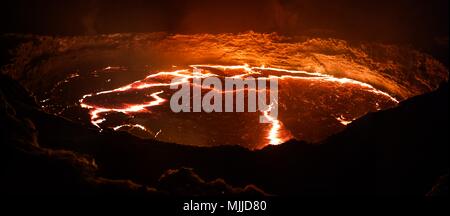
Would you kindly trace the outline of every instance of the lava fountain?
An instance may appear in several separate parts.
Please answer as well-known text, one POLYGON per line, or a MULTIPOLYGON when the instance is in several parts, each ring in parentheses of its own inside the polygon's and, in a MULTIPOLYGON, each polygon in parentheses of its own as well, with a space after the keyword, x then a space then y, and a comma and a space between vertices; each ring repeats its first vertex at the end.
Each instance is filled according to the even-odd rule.
MULTIPOLYGON (((199 146, 238 145, 252 149, 259 149, 271 144, 276 145, 293 138, 310 142, 318 142, 343 129, 354 120, 368 113, 392 107, 401 100, 436 89, 440 82, 448 80, 448 71, 444 66, 428 55, 413 50, 392 45, 368 44, 351 45, 344 40, 326 39, 289 38, 271 34, 259 34, 251 32, 246 34, 192 35, 141 34, 122 34, 95 36, 50 38, 38 36, 29 42, 23 43, 16 51, 16 58, 2 70, 19 80, 39 98, 43 110, 78 122, 89 124, 101 131, 107 130, 126 131, 139 137, 174 143, 199 146), (268 79, 272 77, 278 79, 278 118, 271 118, 269 109, 261 112, 223 112, 219 113, 191 112, 172 113, 168 102, 176 90, 170 88, 170 81, 175 78, 180 78, 180 83, 193 85, 193 78, 217 77, 223 80, 229 77, 268 79), (263 124, 258 121, 262 114, 270 123, 263 124), (195 71, 201 69, 201 74, 195 71)), ((202 88, 200 93, 205 94, 212 89, 202 88)), ((233 91, 253 91, 247 87, 233 91)))

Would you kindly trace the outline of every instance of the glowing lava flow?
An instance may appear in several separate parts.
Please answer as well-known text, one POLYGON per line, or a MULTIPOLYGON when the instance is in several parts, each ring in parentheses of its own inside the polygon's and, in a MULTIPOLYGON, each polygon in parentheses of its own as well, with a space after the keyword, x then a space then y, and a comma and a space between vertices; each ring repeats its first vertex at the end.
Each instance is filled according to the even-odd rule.
MULTIPOLYGON (((143 79, 115 89, 87 94, 83 96, 79 101, 81 107, 89 109, 90 119, 92 124, 99 128, 101 123, 105 121, 104 115, 109 113, 116 112, 127 114, 141 112, 147 112, 149 108, 162 105, 169 99, 159 96, 165 91, 157 91, 150 94, 150 96, 153 100, 144 103, 132 104, 128 104, 119 108, 96 105, 87 101, 88 98, 104 94, 116 93, 146 89, 168 87, 175 83, 171 83, 172 78, 180 78, 176 84, 189 83, 193 85, 192 78, 202 78, 214 76, 221 77, 243 78, 252 76, 256 76, 259 79, 269 79, 273 77, 280 79, 298 79, 325 82, 330 82, 340 84, 347 84, 360 86, 368 91, 380 96, 386 97, 391 101, 398 103, 397 99, 385 92, 375 88, 371 85, 363 82, 346 78, 340 78, 325 74, 314 72, 265 67, 252 67, 248 65, 235 65, 231 66, 219 65, 191 65, 189 69, 185 69, 166 72, 160 72, 149 75, 143 79), (203 69, 208 72, 200 72, 195 69, 203 69), (222 72, 224 74, 218 74, 213 72, 214 70, 222 72)), ((275 145, 285 142, 290 136, 282 136, 280 132, 283 126, 281 121, 272 117, 268 114, 274 105, 272 103, 267 110, 263 112, 264 117, 269 121, 271 125, 266 136, 270 144, 275 145)), ((135 127, 147 131, 144 126, 136 124, 126 124, 113 127, 114 131, 124 127, 135 127)), ((338 120, 344 125, 351 123, 341 118, 338 120)), ((237 89, 233 91, 239 91, 245 89, 237 89)), ((156 134, 160 134, 161 130, 156 134)), ((226 92, 222 90, 221 93, 226 92)))
POLYGON ((145 108, 159 105, 166 101, 166 100, 158 96, 159 94, 163 93, 163 91, 159 91, 159 92, 152 93, 151 95, 155 100, 141 104, 130 105, 125 108, 120 109, 116 108, 107 108, 96 106, 89 105, 85 103, 84 104, 84 99, 88 97, 92 96, 92 94, 84 95, 80 102, 81 107, 84 108, 91 109, 90 113, 91 117, 91 123, 96 126, 100 128, 99 124, 105 120, 104 118, 100 118, 100 114, 102 113, 115 112, 120 112, 126 114, 130 113, 137 112, 145 111, 145 108))
POLYGON ((273 108, 273 104, 270 104, 267 110, 263 112, 264 117, 270 122, 271 122, 271 127, 267 135, 267 139, 269 140, 269 144, 273 145, 277 145, 282 143, 285 141, 287 141, 286 138, 281 138, 279 134, 279 130, 281 129, 281 122, 277 119, 273 118, 269 113, 273 108))
POLYGON ((137 124, 124 124, 126 125, 121 125, 114 127, 113 126, 113 130, 118 130, 124 127, 138 128, 142 130, 147 131, 147 130, 143 125, 137 124))
POLYGON ((336 120, 338 120, 341 124, 345 126, 351 123, 353 120, 346 120, 342 115, 336 118, 336 120))

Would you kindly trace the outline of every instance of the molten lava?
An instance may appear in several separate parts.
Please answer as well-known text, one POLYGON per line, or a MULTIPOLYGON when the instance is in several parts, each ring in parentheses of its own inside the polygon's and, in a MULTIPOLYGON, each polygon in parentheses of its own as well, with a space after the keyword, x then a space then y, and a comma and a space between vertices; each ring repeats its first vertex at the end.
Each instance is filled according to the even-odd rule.
MULTIPOLYGON (((300 96, 303 90, 317 96, 321 95, 307 89, 308 87, 321 86, 325 92, 327 88, 337 88, 343 90, 326 92, 327 97, 335 97, 335 100, 340 100, 340 97, 357 100, 363 100, 368 107, 362 111, 355 109, 340 109, 319 117, 329 121, 331 117, 343 125, 350 123, 342 119, 343 114, 352 120, 367 112, 389 107, 399 102, 387 93, 377 89, 370 85, 362 82, 346 78, 338 78, 321 73, 265 67, 251 67, 247 65, 228 66, 218 65, 192 65, 186 69, 164 72, 153 73, 143 79, 115 89, 86 94, 79 100, 80 106, 89 110, 91 123, 100 128, 112 128, 117 131, 124 128, 131 129, 139 129, 160 140, 195 145, 227 144, 240 144, 250 148, 260 148, 270 144, 276 145, 284 142, 293 137, 310 140, 319 140, 331 134, 327 131, 321 132, 321 128, 318 124, 315 129, 320 135, 314 137, 294 126, 288 129, 283 123, 283 119, 290 122, 296 113, 301 114, 303 109, 311 107, 300 107, 296 110, 289 107, 302 104, 296 97, 289 94, 291 90, 297 91, 300 96), (174 90, 169 89, 171 79, 180 78, 179 84, 186 83, 193 85, 192 80, 196 78, 203 78, 213 76, 223 78, 228 77, 236 77, 245 78, 251 76, 260 79, 267 79, 274 76, 280 80, 280 99, 279 104, 283 107, 284 113, 280 115, 280 119, 276 119, 268 115, 272 106, 262 113, 271 124, 258 126, 257 115, 250 113, 214 113, 210 114, 194 113, 171 113, 167 106, 167 102, 174 90), (206 132, 205 140, 200 141, 189 139, 183 140, 184 134, 200 133, 190 129, 202 125, 206 128, 210 125, 215 125, 211 122, 221 122, 226 129, 224 134, 218 134, 206 132), (175 127, 182 128, 177 133, 167 132, 168 136, 163 135, 168 131, 173 130, 168 127, 157 128, 151 120, 159 117, 158 112, 173 119, 180 119, 175 127), (243 121, 248 124, 246 130, 225 126, 233 121, 243 121), (107 121, 113 113, 120 113, 126 116, 115 120, 107 121), (211 118, 202 121, 190 122, 196 118, 202 119, 207 116, 211 118), (194 71, 198 68, 204 69, 202 74, 194 71)), ((306 118, 293 119, 307 124, 315 124, 306 118)), ((329 123, 322 126, 323 127, 340 127, 329 123)), ((220 132, 220 128, 211 127, 207 130, 216 130, 220 132)), ((250 89, 235 89, 235 91, 245 91, 250 89)), ((332 111, 333 104, 322 104, 326 106, 330 106, 332 111)), ((112 70, 112 66, 104 69, 106 71, 112 70)), ((299 99, 307 100, 307 97, 299 99)), ((212 89, 201 89, 205 91, 212 89)), ((304 104, 301 106, 312 106, 304 104)))
MULTIPOLYGON (((291 138, 313 142, 318 142, 341 130, 354 120, 368 113, 394 106, 401 100, 432 91, 448 79, 448 69, 431 56, 413 49, 392 44, 382 44, 374 42, 349 42, 341 39, 304 37, 300 36, 288 37, 276 34, 264 34, 248 32, 240 34, 201 34, 187 35, 159 33, 120 34, 66 37, 27 36, 13 52, 14 58, 1 71, 18 80, 36 96, 45 111, 81 123, 85 123, 102 129, 126 131, 137 136, 175 143, 201 146, 238 145, 253 149, 260 148, 270 144, 279 144, 291 138), (278 115, 276 119, 269 117, 270 109, 253 113, 203 113, 173 113, 168 104, 173 92, 168 85, 172 78, 181 78, 180 83, 192 83, 193 78, 206 78, 211 76, 218 77, 222 80, 227 77, 255 77, 261 79, 278 77, 278 115), (258 121, 262 114, 270 123, 262 124, 258 121), (202 73, 194 73, 194 68, 204 69, 202 73), (112 63, 116 66, 105 67, 112 63)), ((204 88, 201 92, 208 93, 211 89, 204 88)))

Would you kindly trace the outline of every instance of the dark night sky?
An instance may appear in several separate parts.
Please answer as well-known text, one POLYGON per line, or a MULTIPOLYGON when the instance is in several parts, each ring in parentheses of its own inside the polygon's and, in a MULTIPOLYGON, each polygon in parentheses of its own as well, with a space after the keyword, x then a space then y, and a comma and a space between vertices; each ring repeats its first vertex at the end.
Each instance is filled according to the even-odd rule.
POLYGON ((151 1, 137 0, 129 0, 125 1, 113 0, 104 1, 100 0, 68 0, 64 1, 50 0, 16 0, 4 2, 1 8, 3 31, 14 31, 42 33, 80 34, 85 32, 89 22, 93 22, 96 31, 103 33, 137 31, 141 32, 156 31, 209 32, 228 32, 243 31, 251 29, 259 31, 278 31, 299 32, 309 29, 342 29, 343 31, 360 30, 364 32, 375 31, 382 31, 390 34, 399 33, 414 33, 413 29, 420 31, 433 31, 437 33, 448 33, 448 0, 422 0, 418 1, 404 0, 391 1, 387 0, 366 1, 352 0, 335 1, 313 0, 229 0, 225 1, 209 0, 155 0, 151 1))
POLYGON ((138 0, 121 1, 117 0, 67 0, 63 1, 55 0, 17 0, 13 1, 2 1, 0 9, 2 32, 30 33, 52 35, 71 35, 124 32, 147 32, 162 31, 176 33, 202 33, 241 32, 251 30, 262 32, 276 32, 294 35, 321 35, 360 40, 373 40, 391 42, 420 43, 442 43, 448 47, 448 0, 421 0, 417 1, 405 0, 375 0, 371 1, 349 0, 332 1, 324 0, 230 0, 226 1, 210 0, 154 0, 150 1, 138 0))

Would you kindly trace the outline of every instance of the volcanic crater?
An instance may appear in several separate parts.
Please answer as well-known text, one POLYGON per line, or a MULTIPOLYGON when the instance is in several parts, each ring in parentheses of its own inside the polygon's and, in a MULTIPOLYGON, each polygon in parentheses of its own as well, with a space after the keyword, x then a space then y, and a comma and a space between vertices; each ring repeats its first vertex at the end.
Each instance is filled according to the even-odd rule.
MULTIPOLYGON (((342 130, 354 120, 368 113, 395 107, 402 100, 437 89, 440 83, 448 80, 448 71, 442 64, 428 55, 409 48, 375 43, 354 43, 337 39, 294 37, 249 32, 240 34, 220 34, 174 35, 163 33, 125 34, 67 37, 31 36, 18 36, 23 42, 14 50, 12 62, 3 67, 2 71, 17 79, 36 96, 45 111, 100 130, 123 130, 141 138, 154 139, 166 142, 198 146, 239 145, 251 149, 260 149, 268 145, 276 145, 294 139, 317 143, 342 130), (278 78, 278 117, 265 124, 258 123, 261 113, 255 112, 209 113, 175 113, 170 110, 169 101, 174 90, 169 88, 170 81, 177 77, 192 85, 192 79, 196 77, 195 68, 204 71, 200 76, 215 76, 221 79, 232 77, 278 78)), ((203 88, 202 93, 208 92, 203 88)))

